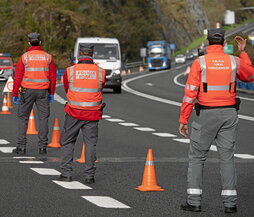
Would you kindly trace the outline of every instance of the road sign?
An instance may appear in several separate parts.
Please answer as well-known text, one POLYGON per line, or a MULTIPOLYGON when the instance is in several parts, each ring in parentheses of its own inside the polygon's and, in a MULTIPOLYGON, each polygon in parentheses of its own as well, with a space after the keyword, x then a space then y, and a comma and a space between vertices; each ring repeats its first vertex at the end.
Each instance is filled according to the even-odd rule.
POLYGON ((9 77, 4 88, 3 92, 12 92, 13 88, 13 80, 11 76, 9 76, 9 77))
POLYGON ((232 44, 229 44, 225 45, 223 49, 224 51, 224 53, 229 54, 233 54, 234 51, 233 46, 232 44))
POLYGON ((174 49, 175 51, 176 47, 174 43, 170 43, 170 47, 173 51, 174 49))

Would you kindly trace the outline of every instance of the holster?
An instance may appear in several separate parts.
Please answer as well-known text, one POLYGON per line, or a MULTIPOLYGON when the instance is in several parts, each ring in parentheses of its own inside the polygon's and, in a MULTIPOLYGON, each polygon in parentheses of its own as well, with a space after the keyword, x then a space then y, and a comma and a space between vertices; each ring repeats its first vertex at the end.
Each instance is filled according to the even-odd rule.
POLYGON ((240 108, 241 101, 240 98, 236 97, 236 101, 235 106, 237 112, 240 108))
POLYGON ((201 111, 200 104, 199 103, 195 103, 194 107, 196 112, 196 115, 199 116, 200 114, 200 109, 201 111))
POLYGON ((22 103, 25 103, 25 96, 24 95, 26 91, 26 89, 22 87, 19 88, 20 99, 22 103))

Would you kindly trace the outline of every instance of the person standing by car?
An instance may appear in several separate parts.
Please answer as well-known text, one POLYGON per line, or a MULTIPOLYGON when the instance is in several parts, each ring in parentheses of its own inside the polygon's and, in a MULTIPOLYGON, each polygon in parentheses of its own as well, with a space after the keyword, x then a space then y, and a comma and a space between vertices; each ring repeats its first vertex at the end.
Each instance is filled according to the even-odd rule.
POLYGON ((235 144, 238 121, 237 111, 239 108, 239 102, 236 97, 236 78, 246 82, 250 82, 254 80, 254 68, 246 52, 244 52, 247 41, 239 36, 235 37, 240 53, 240 58, 234 56, 228 55, 223 52, 224 38, 224 30, 220 29, 210 29, 208 32, 208 41, 207 54, 196 59, 192 65, 185 88, 185 93, 181 107, 179 132, 182 136, 187 137, 188 133, 187 123, 193 109, 194 104, 197 98, 198 102, 195 106, 197 116, 193 122, 191 128, 189 155, 188 182, 187 194, 188 195, 186 204, 181 205, 181 209, 186 211, 201 212, 202 180, 204 163, 211 145, 215 141, 218 150, 220 162, 220 170, 222 181, 222 190, 221 194, 225 210, 225 213, 232 213, 237 212, 236 199, 237 201, 236 180, 236 175, 234 163, 235 144))
POLYGON ((84 168, 84 181, 87 185, 95 182, 94 176, 95 174, 96 148, 98 137, 98 123, 102 116, 102 110, 104 106, 102 92, 106 79, 106 71, 93 62, 93 46, 87 45, 80 45, 80 50, 78 56, 78 63, 68 68, 65 73, 63 79, 68 102, 64 109, 66 113, 65 120, 61 137, 61 146, 62 154, 60 167, 61 171, 60 177, 58 177, 58 181, 72 181, 72 169, 74 146, 80 130, 82 130, 84 144, 86 145, 86 154, 84 168))
POLYGON ((13 95, 13 102, 18 105, 18 132, 17 147, 13 151, 13 153, 20 154, 25 154, 27 141, 26 134, 29 116, 34 104, 36 105, 38 111, 39 121, 38 145, 40 154, 46 154, 47 152, 46 148, 48 144, 48 121, 50 113, 50 108, 49 103, 53 103, 56 83, 56 69, 51 55, 42 50, 41 45, 40 33, 34 32, 29 34, 28 35, 28 40, 29 47, 19 60, 17 64, 14 76, 13 95))

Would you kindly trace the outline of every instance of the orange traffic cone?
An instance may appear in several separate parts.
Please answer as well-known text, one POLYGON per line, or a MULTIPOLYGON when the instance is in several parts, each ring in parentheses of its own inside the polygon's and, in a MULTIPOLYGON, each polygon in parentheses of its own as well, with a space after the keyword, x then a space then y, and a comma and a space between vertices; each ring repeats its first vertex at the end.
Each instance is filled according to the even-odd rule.
POLYGON ((8 108, 7 103, 6 95, 4 95, 3 99, 2 112, 1 110, 0 114, 11 114, 11 113, 8 108))
POLYGON ((80 158, 76 159, 76 162, 81 163, 85 163, 85 144, 83 144, 82 147, 80 158))
POLYGON ((59 148, 61 147, 60 142, 60 130, 58 118, 55 118, 54 121, 54 125, 52 135, 51 142, 52 143, 48 144, 48 147, 55 148, 59 148))
POLYGON ((29 118, 28 125, 28 126, 26 134, 35 135, 33 134, 38 134, 38 132, 36 128, 35 118, 34 111, 32 108, 29 118))
POLYGON ((7 105, 9 109, 13 108, 11 96, 11 93, 9 92, 7 92, 7 105))
POLYGON ((139 68, 139 72, 143 72, 144 70, 144 69, 141 65, 139 68))
POLYGON ((149 149, 147 154, 145 167, 143 176, 142 185, 136 188, 137 190, 142 191, 165 191, 161 187, 157 185, 157 180, 155 172, 154 160, 152 152, 152 149, 149 149))
POLYGON ((128 74, 131 74, 131 70, 129 68, 128 70, 128 74))

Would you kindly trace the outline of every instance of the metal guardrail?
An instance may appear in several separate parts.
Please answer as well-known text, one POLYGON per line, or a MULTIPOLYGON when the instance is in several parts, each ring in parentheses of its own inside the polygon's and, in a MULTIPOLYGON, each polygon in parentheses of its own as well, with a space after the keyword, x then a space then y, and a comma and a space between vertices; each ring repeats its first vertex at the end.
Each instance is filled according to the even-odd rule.
POLYGON ((138 61, 136 62, 126 63, 125 66, 127 69, 136 68, 141 66, 145 66, 145 65, 142 61, 138 61))

